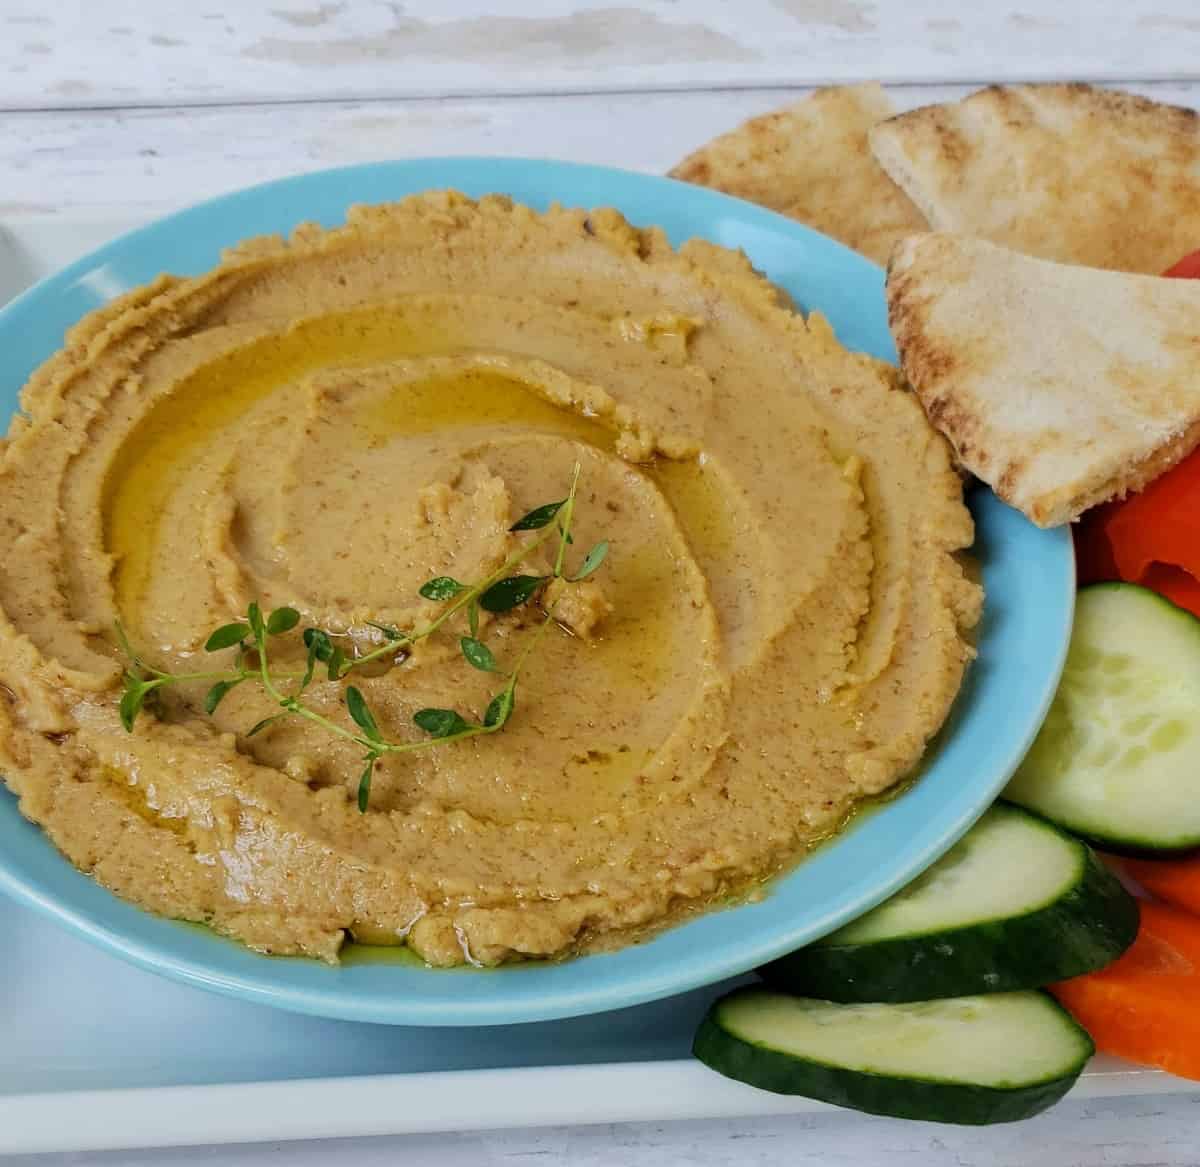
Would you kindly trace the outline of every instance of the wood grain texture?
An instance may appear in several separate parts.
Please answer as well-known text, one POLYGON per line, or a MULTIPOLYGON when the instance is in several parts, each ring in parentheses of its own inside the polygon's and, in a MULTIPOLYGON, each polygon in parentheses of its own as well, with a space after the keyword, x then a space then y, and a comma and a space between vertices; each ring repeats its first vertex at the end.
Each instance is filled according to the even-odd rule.
MULTIPOLYGON (((697 146, 749 117, 798 99, 808 90, 796 89, 658 94, 619 94, 545 98, 481 98, 223 107, 219 108, 9 113, 0 117, 0 217, 120 211, 154 214, 242 186, 308 170, 373 160, 445 154, 537 155, 662 173, 697 146)), ((966 86, 891 87, 889 91, 900 109, 965 95, 966 86)), ((1163 101, 1200 103, 1200 84, 1139 84, 1131 87, 1163 101)))
POLYGON ((948 5, 942 0, 644 0, 636 5, 615 0, 413 0, 154 0, 5 0, 0 9, 0 110, 295 100, 345 100, 407 96, 578 92, 809 84, 861 78, 916 82, 1057 78, 1102 79, 1194 77, 1200 53, 1200 10, 1186 0, 1058 0, 1054 4, 1027 0, 948 5))

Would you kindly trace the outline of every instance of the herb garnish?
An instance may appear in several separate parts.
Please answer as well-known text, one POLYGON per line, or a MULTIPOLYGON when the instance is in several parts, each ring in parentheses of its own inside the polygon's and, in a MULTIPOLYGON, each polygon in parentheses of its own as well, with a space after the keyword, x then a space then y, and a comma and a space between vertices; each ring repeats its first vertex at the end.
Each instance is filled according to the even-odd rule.
POLYGON ((182 682, 211 681, 203 706, 210 716, 232 689, 245 682, 258 683, 281 709, 248 730, 248 737, 287 717, 299 716, 364 749, 357 795, 358 810, 366 812, 376 763, 386 754, 405 753, 500 731, 512 717, 519 674, 553 620, 557 600, 548 606, 510 671, 502 669, 491 649, 479 638, 479 610, 500 614, 532 601, 556 578, 571 584, 587 578, 601 565, 609 548, 606 540, 593 546, 573 575, 565 574, 565 554, 570 545, 580 468, 576 463, 565 499, 534 508, 510 527, 511 532, 542 531, 507 558, 494 573, 471 585, 444 575, 428 580, 418 591, 425 599, 448 602, 446 607, 426 625, 410 632, 369 622, 385 638, 381 647, 349 659, 327 630, 307 626, 300 635, 306 651, 304 672, 283 674, 270 669, 269 641, 292 632, 300 622, 300 613, 292 607, 278 607, 265 616, 257 602, 249 603, 244 619, 217 627, 204 642, 207 653, 236 649, 231 671, 170 674, 149 664, 135 651, 118 621, 117 641, 128 659, 119 711, 125 730, 132 731, 136 717, 164 686, 182 682), (506 677, 477 722, 452 709, 423 708, 413 715, 414 724, 428 736, 423 740, 395 742, 385 738, 361 690, 351 683, 344 691, 345 708, 356 729, 352 731, 322 715, 302 700, 322 664, 327 682, 338 682, 357 669, 385 655, 396 655, 434 633, 465 608, 469 633, 458 640, 464 660, 476 670, 506 677), (513 574, 515 568, 557 535, 557 550, 550 574, 513 574))

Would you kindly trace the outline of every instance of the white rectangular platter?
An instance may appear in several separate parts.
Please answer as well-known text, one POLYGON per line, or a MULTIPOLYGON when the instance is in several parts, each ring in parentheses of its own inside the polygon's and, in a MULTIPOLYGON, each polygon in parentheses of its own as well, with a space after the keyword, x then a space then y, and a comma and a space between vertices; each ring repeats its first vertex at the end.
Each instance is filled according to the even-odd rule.
MULTIPOLYGON (((17 905, 0 901, 0 1153, 66 1151, 587 1123, 788 1114, 820 1109, 822 1104, 763 1093, 721 1078, 688 1058, 691 1033, 718 987, 616 1013, 544 1024, 470 1029, 410 1029, 325 1021, 247 1005, 163 980, 101 953, 17 905)), ((59 266, 138 223, 129 219, 62 218, 0 220, 0 304, 59 266)), ((1078 1097, 1196 1092, 1197 1084, 1100 1057, 1075 1088, 1078 1097)))

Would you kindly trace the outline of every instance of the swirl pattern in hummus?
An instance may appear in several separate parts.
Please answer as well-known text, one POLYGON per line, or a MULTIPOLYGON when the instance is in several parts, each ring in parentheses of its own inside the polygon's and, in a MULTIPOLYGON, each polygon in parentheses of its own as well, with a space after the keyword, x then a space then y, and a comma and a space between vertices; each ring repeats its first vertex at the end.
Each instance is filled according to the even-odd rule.
MULTIPOLYGON (((637 230, 613 211, 533 211, 505 200, 433 193, 392 206, 353 209, 345 227, 249 241, 200 278, 163 277, 87 317, 27 386, 0 464, 0 518, 8 550, 0 568, 0 768, 24 810, 76 865, 144 908, 215 927, 262 950, 334 958, 345 937, 408 944, 435 965, 559 955, 619 943, 768 878, 838 827, 856 802, 911 773, 959 690, 981 595, 958 561, 973 532, 947 448, 888 366, 841 349, 820 317, 803 319, 737 254, 695 240, 675 252, 657 229, 637 230), (175 672, 208 667, 203 638, 254 600, 298 607, 306 620, 369 646, 373 621, 407 628, 438 610, 416 592, 434 574, 481 579, 514 548, 513 518, 561 494, 576 460, 583 464, 575 546, 610 539, 610 558, 574 607, 523 673, 516 716, 501 734, 380 762, 368 814, 355 807, 359 750, 294 718, 249 739, 244 730, 276 707, 255 685, 242 685, 208 718, 201 684, 168 689, 160 712, 126 733, 118 720, 121 662, 111 632, 118 615, 149 660, 175 672)), ((494 683, 462 662, 455 629, 421 644, 405 662, 357 680, 392 740, 412 733, 411 713, 425 705, 480 709, 494 683)), ((537 615, 517 610, 485 628, 497 657, 511 659, 537 615)), ((341 684, 311 690, 322 713, 344 720, 341 684)))

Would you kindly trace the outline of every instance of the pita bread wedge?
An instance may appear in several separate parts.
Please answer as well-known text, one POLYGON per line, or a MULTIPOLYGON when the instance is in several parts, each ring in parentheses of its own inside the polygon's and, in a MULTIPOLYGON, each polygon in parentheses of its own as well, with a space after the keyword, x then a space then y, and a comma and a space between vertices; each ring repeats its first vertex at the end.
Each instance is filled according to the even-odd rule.
POLYGON ((924 234, 905 239, 895 250, 887 278, 889 320, 905 373, 932 423, 950 440, 963 466, 1042 527, 1069 522, 1090 506, 1141 487, 1200 445, 1200 282, 1110 272, 1040 260, 972 238, 948 234, 924 234))
POLYGON ((898 237, 926 227, 923 217, 873 159, 866 136, 870 127, 896 111, 878 84, 822 88, 793 106, 751 120, 693 153, 669 172, 672 177, 711 187, 760 204, 815 227, 882 264, 898 237))
POLYGON ((923 212, 932 228, 972 234, 1043 259, 1156 275, 1200 244, 1200 116, 1193 110, 1156 103, 1134 95, 1081 84, 991 86, 959 102, 920 108, 883 122, 871 131, 870 142, 876 158, 923 212))

